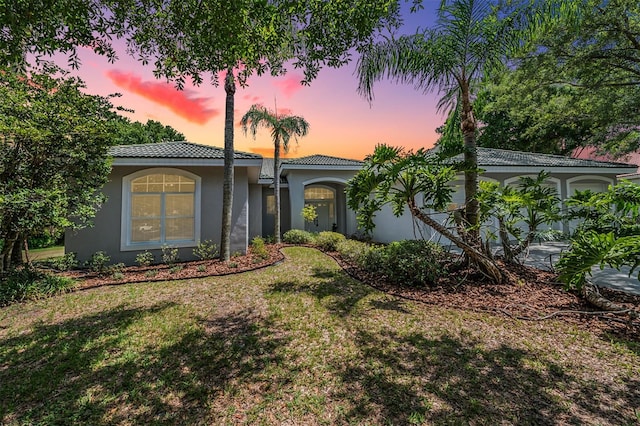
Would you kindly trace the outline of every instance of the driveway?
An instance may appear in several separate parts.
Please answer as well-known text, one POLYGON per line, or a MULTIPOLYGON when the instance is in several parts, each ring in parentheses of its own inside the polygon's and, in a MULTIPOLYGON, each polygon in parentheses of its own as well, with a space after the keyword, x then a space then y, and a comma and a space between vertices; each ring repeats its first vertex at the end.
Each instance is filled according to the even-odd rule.
MULTIPOLYGON (((624 267, 619 271, 607 267, 602 270, 598 267, 595 267, 592 272, 591 281, 598 286, 605 287, 633 294, 640 295, 640 282, 637 276, 637 271, 630 277, 629 275, 630 267, 624 267)), ((561 251, 567 248, 568 244, 561 242, 545 242, 531 244, 529 255, 524 263, 545 270, 552 270, 555 263, 558 259, 561 251)))

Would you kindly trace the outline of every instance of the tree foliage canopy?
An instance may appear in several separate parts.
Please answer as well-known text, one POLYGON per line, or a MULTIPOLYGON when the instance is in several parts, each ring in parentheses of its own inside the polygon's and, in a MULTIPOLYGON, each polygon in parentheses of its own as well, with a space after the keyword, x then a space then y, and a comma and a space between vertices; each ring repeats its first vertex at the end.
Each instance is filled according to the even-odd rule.
POLYGON ((516 61, 517 68, 505 71, 503 76, 487 87, 478 117, 486 124, 478 143, 483 146, 501 147, 552 153, 566 153, 578 146, 594 145, 615 156, 640 149, 640 48, 640 6, 637 1, 625 0, 602 1, 598 0, 580 1, 579 13, 565 15, 547 25, 544 32, 531 42, 527 53, 516 61))
POLYGON ((107 161, 107 150, 110 145, 116 116, 108 99, 83 93, 84 83, 78 79, 54 74, 55 70, 46 70, 28 75, 14 73, 2 68, 0 75, 0 236, 3 241, 1 272, 8 267, 13 244, 16 240, 40 233, 49 227, 80 226, 93 217, 104 197, 97 191, 106 181, 110 167, 107 161))
POLYGON ((137 121, 131 121, 126 118, 121 117, 117 124, 113 139, 112 144, 117 145, 127 145, 166 142, 171 141, 181 141, 185 140, 185 135, 168 125, 164 125, 156 120, 149 120, 144 124, 137 121))

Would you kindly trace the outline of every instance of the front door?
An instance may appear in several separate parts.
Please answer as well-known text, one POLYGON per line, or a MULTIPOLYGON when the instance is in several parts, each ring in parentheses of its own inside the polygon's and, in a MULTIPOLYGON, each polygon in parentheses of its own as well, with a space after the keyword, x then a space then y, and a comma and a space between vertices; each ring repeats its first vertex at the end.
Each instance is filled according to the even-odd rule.
POLYGON ((315 209, 317 216, 313 222, 306 222, 305 226, 305 230, 312 232, 331 231, 333 224, 333 202, 331 201, 310 200, 305 203, 308 205, 312 205, 315 209))

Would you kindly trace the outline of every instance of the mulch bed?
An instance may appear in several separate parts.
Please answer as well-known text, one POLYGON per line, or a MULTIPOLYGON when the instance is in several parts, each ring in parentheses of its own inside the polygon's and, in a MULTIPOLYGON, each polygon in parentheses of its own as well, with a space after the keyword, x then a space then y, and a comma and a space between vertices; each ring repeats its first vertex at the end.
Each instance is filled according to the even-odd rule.
POLYGON ((179 280, 227 275, 259 269, 278 263, 285 258, 280 250, 283 245, 266 245, 267 257, 258 256, 250 251, 245 255, 232 257, 228 263, 218 259, 210 260, 183 262, 179 262, 172 265, 163 264, 148 266, 132 266, 122 269, 122 278, 114 278, 114 274, 98 274, 87 271, 69 271, 62 274, 75 279, 80 283, 77 289, 85 289, 111 285, 158 281, 179 280))
MULTIPOLYGON (((441 276, 435 286, 423 288, 403 287, 390 283, 383 277, 362 270, 342 259, 338 253, 329 253, 351 276, 379 290, 392 295, 426 304, 482 312, 487 312, 528 321, 560 320, 589 330, 598 334, 609 334, 640 341, 640 321, 631 322, 626 315, 620 315, 598 311, 587 302, 575 291, 566 291, 557 280, 557 274, 524 265, 505 265, 498 260, 501 269, 508 272, 508 282, 501 284, 489 283, 479 272, 466 268, 450 268, 449 273, 441 276)), ((608 299, 628 309, 640 310, 640 296, 633 295, 610 289, 600 288, 601 294, 608 299)))
MULTIPOLYGON (((373 275, 347 262, 336 252, 327 254, 334 258, 345 271, 354 278, 374 288, 392 295, 426 304, 495 314, 530 321, 559 320, 571 323, 599 334, 609 334, 640 341, 640 322, 629 322, 627 316, 598 312, 575 292, 565 291, 554 273, 522 265, 500 265, 502 270, 508 271, 508 282, 500 285, 487 282, 482 275, 471 269, 450 266, 449 272, 441 277, 435 286, 422 288, 404 287, 389 283, 383 276, 373 275)), ((177 280, 233 274, 263 268, 285 260, 280 248, 287 245, 267 245, 268 257, 264 258, 257 256, 249 251, 248 255, 234 257, 228 262, 217 260, 178 263, 172 266, 158 265, 147 267, 128 267, 123 270, 121 279, 115 279, 110 275, 97 275, 82 271, 75 271, 64 274, 80 280, 79 288, 84 289, 108 285, 155 281, 177 280)), ((640 297, 603 288, 601 292, 603 296, 627 308, 640 309, 640 297)))

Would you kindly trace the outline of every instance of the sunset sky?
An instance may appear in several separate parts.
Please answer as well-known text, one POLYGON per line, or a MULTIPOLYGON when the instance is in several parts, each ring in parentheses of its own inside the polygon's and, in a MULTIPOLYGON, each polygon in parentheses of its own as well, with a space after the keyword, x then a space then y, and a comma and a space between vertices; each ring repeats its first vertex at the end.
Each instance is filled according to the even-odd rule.
MULTIPOLYGON (((444 120, 444 116, 436 112, 438 93, 423 93, 408 85, 398 85, 383 81, 374 87, 375 99, 372 104, 357 94, 356 55, 349 65, 339 69, 324 68, 310 86, 301 86, 302 73, 292 68, 285 76, 278 77, 264 76, 251 78, 247 88, 238 88, 235 101, 237 122, 253 103, 261 103, 273 110, 276 99, 278 108, 302 116, 310 123, 310 133, 296 144, 292 144, 289 157, 297 157, 319 153, 347 158, 360 159, 372 152, 377 143, 386 143, 414 149, 432 146, 437 138, 435 130, 444 120)), ((153 78, 153 65, 143 66, 139 61, 126 55, 122 48, 119 60, 112 64, 88 49, 82 49, 79 54, 82 64, 77 73, 86 83, 88 93, 103 95, 121 93, 122 97, 114 99, 114 104, 134 110, 134 113, 122 113, 132 119, 144 122, 151 118, 173 127, 184 134, 188 141, 223 147, 224 111, 225 92, 222 86, 214 87, 206 81, 199 87, 188 84, 183 91, 176 90, 173 84, 153 78)), ((273 146, 267 130, 261 130, 256 140, 244 135, 237 126, 235 138, 235 149, 272 157, 273 146)), ((413 33, 417 28, 432 25, 436 1, 425 1, 426 9, 418 14, 406 15, 402 32, 413 33)))

